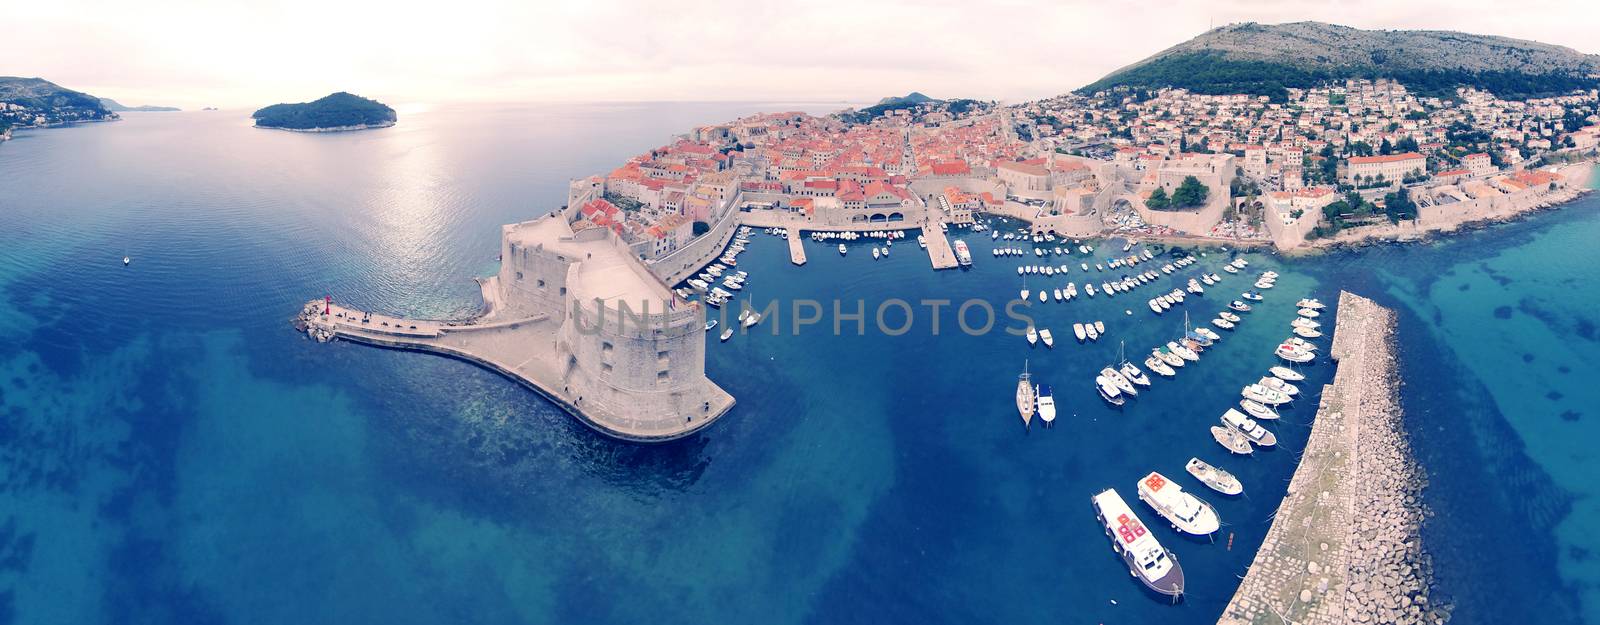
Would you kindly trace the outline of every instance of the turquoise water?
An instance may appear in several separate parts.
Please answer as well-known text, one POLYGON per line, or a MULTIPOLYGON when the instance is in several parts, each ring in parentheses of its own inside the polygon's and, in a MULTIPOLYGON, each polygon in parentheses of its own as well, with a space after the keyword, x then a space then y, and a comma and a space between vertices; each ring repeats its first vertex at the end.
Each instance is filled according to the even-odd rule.
MULTIPOLYGON (((131 114, 125 122, 25 133, 0 149, 0 623, 820 622, 1214 622, 1260 541, 1305 439, 1313 402, 1302 401, 1274 425, 1282 448, 1235 460, 1211 442, 1205 428, 1266 368, 1301 295, 1331 301, 1345 287, 1399 309, 1406 406, 1415 444, 1431 475, 1429 541, 1460 622, 1600 622, 1597 554, 1595 378, 1581 357, 1594 347, 1600 200, 1436 243, 1289 261, 1254 253, 1251 269, 1284 273, 1264 305, 1199 362, 1117 411, 1102 405, 1088 382, 1125 341, 1130 358, 1182 331, 1181 315, 1151 316, 1145 294, 1037 306, 1030 312, 1060 339, 1052 351, 1002 333, 966 337, 947 308, 936 340, 924 307, 903 337, 875 331, 870 314, 887 299, 981 298, 1000 308, 1017 293, 1016 260, 992 259, 987 237, 968 237, 979 265, 971 271, 934 273, 912 243, 876 263, 860 244, 846 258, 813 243, 807 267, 793 267, 780 240, 760 235, 739 265, 753 275, 746 293, 756 303, 836 298, 869 311, 866 335, 762 333, 708 346, 708 373, 740 400, 725 420, 690 440, 650 448, 599 437, 518 386, 470 365, 438 357, 303 340, 287 324, 302 302, 327 293, 358 306, 411 315, 460 316, 477 307, 474 277, 494 272, 498 227, 561 204, 567 178, 603 170, 692 126, 793 104, 648 104, 446 108, 413 114, 393 130, 324 136, 252 130, 238 113, 131 114), (1151 469, 1175 476, 1217 506, 1226 525, 1214 543, 1155 530, 1186 566, 1190 596, 1176 607, 1143 594, 1111 553, 1088 507, 1089 494, 1112 485, 1131 500, 1134 481, 1151 469), (1055 429, 1023 430, 1011 401, 1024 358, 1039 381, 1055 385, 1062 412, 1055 429), (1192 454, 1223 465, 1244 480, 1248 496, 1226 500, 1181 475, 1192 454), (1111 339, 1080 346, 1069 338, 1072 321, 1105 320, 1111 339)), ((1221 307, 1217 292, 1186 305, 1198 323, 1221 307)), ((1218 270, 1225 257, 1214 251, 1185 273, 1218 270)), ((1333 374, 1326 362, 1308 369, 1318 384, 1333 374)), ((1247 287, 1235 276, 1220 293, 1247 287)))

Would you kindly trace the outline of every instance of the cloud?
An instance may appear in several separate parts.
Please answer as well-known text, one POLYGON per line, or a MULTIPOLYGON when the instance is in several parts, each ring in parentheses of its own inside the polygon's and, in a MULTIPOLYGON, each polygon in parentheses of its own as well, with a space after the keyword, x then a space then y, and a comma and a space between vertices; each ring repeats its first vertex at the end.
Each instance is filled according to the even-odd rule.
POLYGON ((682 3, 636 0, 549 1, 477 0, 409 4, 374 0, 276 0, 251 3, 153 0, 135 3, 68 0, 12 7, 11 24, 29 24, 0 38, 0 72, 43 76, 67 86, 127 102, 248 107, 347 90, 396 101, 513 100, 864 100, 915 90, 938 95, 1017 100, 1058 94, 1218 25, 1238 21, 1280 22, 1312 19, 1368 28, 1433 28, 1506 35, 1590 49, 1587 29, 1600 15, 1588 2, 1525 1, 1516 11, 1478 0, 1444 2, 1228 0, 1161 4, 1121 1, 819 0, 803 3, 721 0, 682 3))

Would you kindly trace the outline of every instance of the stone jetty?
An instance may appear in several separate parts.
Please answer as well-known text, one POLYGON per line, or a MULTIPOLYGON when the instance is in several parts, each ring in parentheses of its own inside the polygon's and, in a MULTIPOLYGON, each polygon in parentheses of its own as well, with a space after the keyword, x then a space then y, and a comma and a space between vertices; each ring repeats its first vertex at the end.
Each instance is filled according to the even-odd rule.
POLYGON ((1421 543, 1418 530, 1425 515, 1419 493, 1425 486, 1424 472, 1415 464, 1402 426, 1394 339, 1395 313, 1367 299, 1343 291, 1340 296, 1331 356, 1339 363, 1334 381, 1325 387, 1307 446, 1271 527, 1244 580, 1219 619, 1219 625, 1262 624, 1439 624, 1449 619, 1449 607, 1434 605, 1428 596, 1433 566, 1421 543))

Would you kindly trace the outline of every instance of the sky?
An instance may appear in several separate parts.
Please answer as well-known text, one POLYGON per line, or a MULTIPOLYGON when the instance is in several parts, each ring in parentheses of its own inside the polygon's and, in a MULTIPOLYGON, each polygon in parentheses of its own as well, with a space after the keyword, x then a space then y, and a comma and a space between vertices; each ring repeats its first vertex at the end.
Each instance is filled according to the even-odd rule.
POLYGON ((250 108, 283 101, 306 101, 341 90, 396 103, 660 100, 865 101, 916 90, 937 97, 961 97, 1018 102, 1063 93, 1218 25, 1248 21, 1267 23, 1316 20, 1364 28, 1455 30, 1530 39, 1600 54, 1592 29, 1600 20, 1600 4, 1589 0, 1524 0, 1511 7, 1498 0, 1237 0, 1138 2, 1115 0, 812 0, 780 2, 765 0, 454 0, 424 3, 369 0, 57 0, 33 2, 6 2, 7 25, 0 37, 0 75, 35 76, 125 104, 250 108))

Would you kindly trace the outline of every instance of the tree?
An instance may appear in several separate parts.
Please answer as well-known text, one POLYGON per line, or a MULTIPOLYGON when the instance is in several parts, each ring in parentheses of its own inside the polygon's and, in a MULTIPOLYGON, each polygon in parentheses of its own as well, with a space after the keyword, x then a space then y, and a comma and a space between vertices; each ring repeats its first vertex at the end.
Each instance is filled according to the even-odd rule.
POLYGON ((1146 201, 1146 207, 1156 210, 1165 210, 1170 207, 1170 200, 1164 188, 1157 187, 1146 201))
POLYGON ((1388 155, 1394 153, 1394 148, 1385 137, 1381 142, 1378 152, 1382 155, 1388 155))
POLYGON ((1174 208, 1188 208, 1197 207, 1205 204, 1210 190, 1194 176, 1186 176, 1179 186, 1171 195, 1171 203, 1174 208))
POLYGON ((1419 213, 1415 204, 1410 198, 1408 190, 1402 188, 1397 191, 1386 195, 1384 211, 1391 222, 1396 224, 1405 219, 1415 219, 1419 213))

